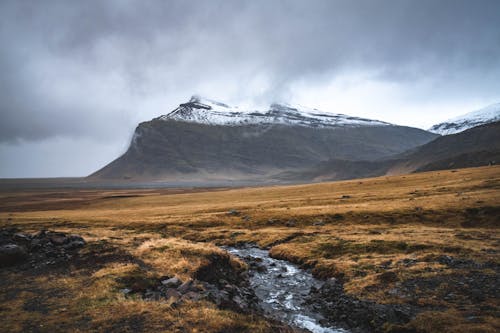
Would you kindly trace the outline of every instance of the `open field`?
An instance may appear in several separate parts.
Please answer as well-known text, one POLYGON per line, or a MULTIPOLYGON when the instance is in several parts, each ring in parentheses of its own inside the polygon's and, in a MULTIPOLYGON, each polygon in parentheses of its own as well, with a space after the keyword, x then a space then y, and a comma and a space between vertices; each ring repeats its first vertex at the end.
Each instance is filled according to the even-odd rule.
POLYGON ((495 332, 500 330, 499 272, 500 256, 500 166, 486 167, 307 185, 203 190, 147 189, 135 190, 73 190, 69 189, 0 191, 0 224, 4 231, 14 227, 24 233, 33 234, 43 229, 81 235, 87 244, 64 260, 34 267, 27 264, 0 268, 0 332, 34 331, 39 332, 75 331, 129 332, 276 332, 290 329, 257 315, 222 307, 204 299, 193 299, 173 304, 173 298, 154 301, 139 297, 140 293, 164 278, 176 276, 183 280, 204 278, 199 274, 215 263, 225 262, 224 270, 245 271, 245 263, 228 255, 216 246, 254 243, 269 249, 272 256, 289 260, 311 269, 315 276, 325 279, 334 277, 343 283, 347 295, 382 304, 405 304, 412 308, 412 317, 408 323, 389 323, 377 329, 396 332, 495 332), (121 292, 123 288, 136 289, 127 297, 121 292))

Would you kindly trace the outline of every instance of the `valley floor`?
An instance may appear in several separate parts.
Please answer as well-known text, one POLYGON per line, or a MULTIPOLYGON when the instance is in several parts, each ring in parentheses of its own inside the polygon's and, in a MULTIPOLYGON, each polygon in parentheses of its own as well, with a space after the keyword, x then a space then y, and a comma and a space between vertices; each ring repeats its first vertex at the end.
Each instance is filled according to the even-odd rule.
POLYGON ((272 257, 285 259, 311 270, 314 276, 342 285, 348 304, 334 303, 339 294, 310 299, 328 320, 355 331, 420 332, 496 332, 500 330, 500 233, 500 166, 485 167, 306 185, 257 187, 236 189, 184 190, 167 189, 115 190, 53 189, 0 191, 0 246, 10 243, 27 250, 14 256, 2 247, 0 275, 0 332, 292 332, 292 328, 265 318, 245 299, 227 298, 227 294, 247 295, 247 286, 237 279, 245 279, 248 264, 220 249, 222 245, 235 246, 250 243, 269 249, 272 257), (347 304, 368 307, 360 312, 370 318, 383 305, 404 313, 395 319, 387 317, 384 324, 379 316, 370 321, 356 322, 353 312, 334 308, 347 304), (173 276, 188 284, 185 290, 174 289, 180 282, 169 280, 173 276))

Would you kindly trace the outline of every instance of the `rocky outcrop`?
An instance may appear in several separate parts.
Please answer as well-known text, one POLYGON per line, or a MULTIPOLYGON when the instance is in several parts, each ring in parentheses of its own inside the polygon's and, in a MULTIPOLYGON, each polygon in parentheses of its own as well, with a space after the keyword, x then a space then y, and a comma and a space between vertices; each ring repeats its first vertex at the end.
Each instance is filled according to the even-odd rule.
POLYGON ((253 291, 249 285, 247 271, 242 267, 235 266, 228 254, 213 254, 208 258, 208 262, 197 270, 194 275, 193 279, 182 280, 175 276, 164 276, 152 282, 150 278, 135 276, 134 278, 118 279, 121 286, 121 292, 126 296, 139 294, 144 300, 165 300, 175 307, 187 301, 194 301, 205 300, 215 303, 218 307, 238 312, 258 312, 257 299, 253 291))
POLYGON ((86 245, 85 240, 80 236, 63 233, 43 230, 34 234, 22 233, 13 227, 0 230, 0 267, 19 266, 30 268, 36 268, 47 265, 53 265, 70 259, 78 249, 86 245))
POLYGON ((400 324, 408 322, 416 313, 415 309, 407 305, 400 305, 380 304, 366 300, 358 299, 345 293, 342 284, 333 277, 325 282, 321 288, 312 290, 308 300, 308 303, 319 312, 323 314, 327 320, 338 325, 348 328, 353 332, 382 332, 384 324, 388 323, 395 324, 400 324))

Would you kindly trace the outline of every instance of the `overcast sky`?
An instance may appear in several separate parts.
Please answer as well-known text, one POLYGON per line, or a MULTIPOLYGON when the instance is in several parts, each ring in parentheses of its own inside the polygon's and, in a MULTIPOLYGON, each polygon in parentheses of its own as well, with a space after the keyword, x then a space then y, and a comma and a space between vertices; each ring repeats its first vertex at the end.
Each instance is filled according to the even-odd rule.
POLYGON ((444 120, 500 101, 500 0, 380 0, 376 1, 328 0, 265 0, 131 1, 124 0, 48 1, 0 0, 0 177, 84 176, 103 166, 125 151, 137 123, 167 113, 192 95, 197 94, 231 104, 262 106, 277 101, 301 104, 326 111, 366 117, 423 128, 444 120))

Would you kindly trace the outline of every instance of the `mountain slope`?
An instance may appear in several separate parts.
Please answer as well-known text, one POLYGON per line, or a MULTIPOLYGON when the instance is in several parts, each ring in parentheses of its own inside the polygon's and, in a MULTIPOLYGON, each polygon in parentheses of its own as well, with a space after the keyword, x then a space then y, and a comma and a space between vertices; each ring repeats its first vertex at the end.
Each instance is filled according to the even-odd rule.
POLYGON ((130 146, 125 154, 95 173, 90 177, 105 179, 203 180, 212 179, 270 179, 274 175, 283 171, 307 168, 327 159, 371 160, 378 159, 402 152, 432 140, 436 135, 419 129, 397 126, 381 122, 341 115, 331 115, 318 112, 310 113, 298 108, 273 104, 267 112, 247 112, 239 111, 216 102, 204 103, 196 98, 181 105, 171 113, 140 124, 137 128, 130 146))
POLYGON ((489 124, 478 126, 456 134, 444 136, 438 138, 401 156, 404 161, 396 164, 388 171, 391 173, 403 173, 407 172, 436 170, 453 168, 478 166, 487 165, 491 162, 500 162, 498 158, 500 151, 500 122, 495 122, 489 124))
POLYGON ((498 121, 500 121, 500 103, 497 103, 476 111, 471 112, 461 116, 456 117, 439 124, 433 126, 428 130, 431 132, 443 135, 455 134, 470 128, 481 125, 498 121))
POLYGON ((441 136, 426 144, 401 154, 394 155, 388 158, 372 161, 355 161, 336 159, 332 159, 302 170, 296 170, 280 173, 277 178, 288 181, 317 181, 338 180, 410 173, 417 172, 483 166, 500 163, 500 121, 475 127, 453 135, 441 136))

